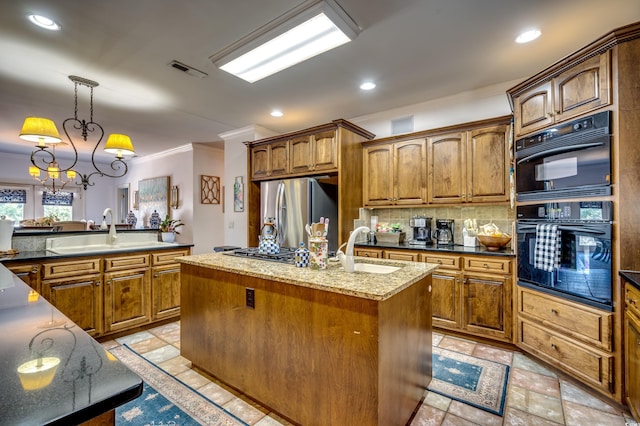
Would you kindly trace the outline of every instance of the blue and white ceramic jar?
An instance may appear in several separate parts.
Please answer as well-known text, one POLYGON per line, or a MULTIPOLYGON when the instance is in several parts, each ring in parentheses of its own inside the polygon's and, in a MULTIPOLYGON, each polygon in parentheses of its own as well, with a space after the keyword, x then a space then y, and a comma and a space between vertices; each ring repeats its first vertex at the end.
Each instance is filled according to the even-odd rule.
POLYGON ((155 229, 159 229, 159 226, 161 221, 159 213, 155 210, 154 211, 151 215, 149 223, 150 224, 150 228, 155 229))
POLYGON ((132 210, 130 210, 130 211, 127 215, 126 219, 126 223, 131 227, 129 228, 135 228, 137 222, 137 218, 135 214, 134 214, 132 210))
POLYGON ((295 251, 294 258, 294 262, 296 267, 309 267, 309 262, 310 252, 305 246, 304 242, 301 242, 299 248, 295 251))

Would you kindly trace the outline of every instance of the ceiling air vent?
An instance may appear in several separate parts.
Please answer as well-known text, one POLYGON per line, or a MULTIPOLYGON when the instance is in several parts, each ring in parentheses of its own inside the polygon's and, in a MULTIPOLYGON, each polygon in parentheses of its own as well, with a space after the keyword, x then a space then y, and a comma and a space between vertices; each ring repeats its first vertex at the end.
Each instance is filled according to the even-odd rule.
POLYGON ((208 76, 208 74, 198 70, 194 68, 173 59, 168 65, 172 67, 191 76, 195 77, 204 78, 208 76))
POLYGON ((393 135, 413 132, 414 126, 413 120, 413 116, 407 116, 409 117, 398 118, 391 121, 391 134, 393 135))

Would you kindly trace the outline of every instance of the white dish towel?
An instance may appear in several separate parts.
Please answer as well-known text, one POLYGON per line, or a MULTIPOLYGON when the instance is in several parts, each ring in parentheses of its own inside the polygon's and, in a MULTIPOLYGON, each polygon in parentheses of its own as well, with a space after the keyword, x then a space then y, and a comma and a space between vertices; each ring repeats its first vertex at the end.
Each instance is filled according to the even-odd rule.
POLYGON ((536 241, 534 251, 534 267, 546 271, 551 272, 560 267, 561 253, 561 232, 556 224, 538 224, 536 227, 536 241))

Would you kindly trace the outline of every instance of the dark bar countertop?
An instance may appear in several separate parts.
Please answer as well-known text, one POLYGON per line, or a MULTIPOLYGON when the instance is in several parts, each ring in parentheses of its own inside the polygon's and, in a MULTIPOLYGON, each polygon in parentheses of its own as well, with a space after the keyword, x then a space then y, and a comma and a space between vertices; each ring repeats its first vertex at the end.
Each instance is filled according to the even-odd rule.
POLYGON ((436 244, 428 245, 414 245, 406 242, 398 244, 390 243, 383 243, 379 242, 375 243, 365 242, 356 242, 354 246, 359 247, 385 249, 394 249, 413 250, 433 252, 438 252, 444 254, 467 254, 497 256, 515 257, 516 253, 509 247, 500 249, 496 251, 489 251, 482 245, 473 247, 465 246, 460 244, 446 245, 440 245, 436 244))
POLYGON ((138 397, 142 391, 142 382, 139 377, 109 353, 98 343, 40 296, 5 267, 0 264, 0 385, 2 392, 0 399, 0 424, 47 425, 64 425, 79 424, 98 416, 138 397))
POLYGON ((625 279, 628 282, 640 290, 640 271, 636 271, 624 270, 623 271, 619 271, 619 275, 625 279))

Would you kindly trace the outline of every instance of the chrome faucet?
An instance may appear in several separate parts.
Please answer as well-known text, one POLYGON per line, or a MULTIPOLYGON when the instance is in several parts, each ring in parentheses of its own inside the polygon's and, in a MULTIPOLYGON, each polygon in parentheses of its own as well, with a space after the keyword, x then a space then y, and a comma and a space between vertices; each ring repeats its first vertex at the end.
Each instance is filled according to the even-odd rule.
POLYGON ((108 212, 110 216, 109 239, 109 243, 112 244, 114 243, 117 237, 116 232, 116 228, 115 223, 113 219, 113 213, 111 208, 106 208, 103 213, 103 219, 102 223, 100 227, 102 229, 107 229, 106 216, 108 212))
POLYGON ((354 249, 355 241, 358 236, 361 232, 367 233, 371 230, 365 226, 360 226, 351 233, 347 243, 346 254, 340 250, 345 244, 340 247, 336 253, 336 258, 340 261, 343 266, 345 271, 350 273, 354 272, 354 249))

